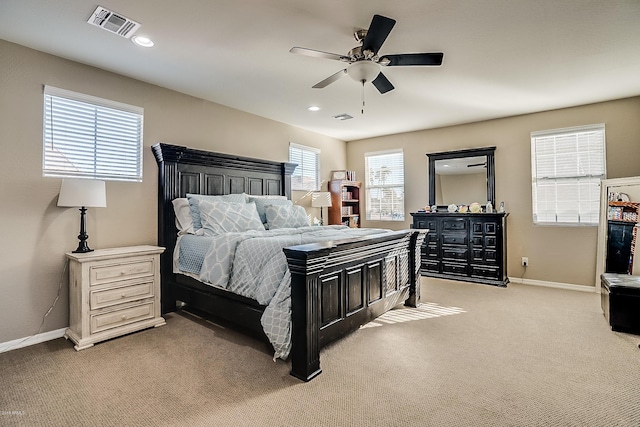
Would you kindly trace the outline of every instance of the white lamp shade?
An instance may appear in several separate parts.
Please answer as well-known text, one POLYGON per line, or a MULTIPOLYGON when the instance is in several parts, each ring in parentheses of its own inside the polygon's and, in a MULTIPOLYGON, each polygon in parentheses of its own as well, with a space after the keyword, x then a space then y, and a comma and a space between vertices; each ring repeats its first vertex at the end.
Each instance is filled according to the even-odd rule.
POLYGON ((61 207, 106 207, 106 190, 104 181, 85 179, 63 179, 62 182, 57 205, 61 207))
POLYGON ((312 193, 312 207, 328 207, 332 206, 331 197, 331 193, 329 192, 316 192, 312 193))

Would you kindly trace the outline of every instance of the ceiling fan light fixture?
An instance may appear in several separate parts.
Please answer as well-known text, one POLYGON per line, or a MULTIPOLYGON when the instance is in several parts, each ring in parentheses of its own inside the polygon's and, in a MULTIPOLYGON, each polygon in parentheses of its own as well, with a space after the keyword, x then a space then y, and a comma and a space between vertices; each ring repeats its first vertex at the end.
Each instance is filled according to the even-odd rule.
POLYGON ((365 61, 360 61, 350 64, 347 69, 347 74, 354 80, 358 82, 369 82, 373 80, 377 77, 380 72, 379 64, 370 61, 364 60, 365 61))

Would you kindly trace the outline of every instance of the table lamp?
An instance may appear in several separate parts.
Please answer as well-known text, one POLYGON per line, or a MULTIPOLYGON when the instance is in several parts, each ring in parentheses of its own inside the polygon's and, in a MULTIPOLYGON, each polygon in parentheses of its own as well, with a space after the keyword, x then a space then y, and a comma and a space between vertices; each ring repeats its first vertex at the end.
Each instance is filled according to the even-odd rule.
POLYGON ((80 207, 80 234, 78 235, 79 243, 78 248, 72 252, 77 253, 84 253, 94 251, 88 247, 87 241, 88 237, 86 231, 86 207, 106 207, 106 195, 105 182, 91 179, 63 179, 60 190, 57 206, 62 207, 80 207))
POLYGON ((331 192, 314 192, 312 195, 312 207, 320 208, 320 225, 324 225, 323 216, 323 207, 332 207, 331 196, 331 192))

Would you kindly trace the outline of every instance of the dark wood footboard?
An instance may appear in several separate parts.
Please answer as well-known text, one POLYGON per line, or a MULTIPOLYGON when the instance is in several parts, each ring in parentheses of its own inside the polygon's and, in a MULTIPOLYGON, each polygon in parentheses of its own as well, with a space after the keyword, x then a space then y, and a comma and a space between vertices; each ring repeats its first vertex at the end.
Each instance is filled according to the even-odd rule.
POLYGON ((320 373, 319 351, 325 345, 357 329, 362 325, 379 316, 403 301, 406 305, 417 306, 420 301, 419 279, 420 257, 420 248, 427 230, 404 230, 381 235, 289 247, 284 249, 291 274, 292 340, 291 360, 292 364, 291 375, 308 382, 320 373))

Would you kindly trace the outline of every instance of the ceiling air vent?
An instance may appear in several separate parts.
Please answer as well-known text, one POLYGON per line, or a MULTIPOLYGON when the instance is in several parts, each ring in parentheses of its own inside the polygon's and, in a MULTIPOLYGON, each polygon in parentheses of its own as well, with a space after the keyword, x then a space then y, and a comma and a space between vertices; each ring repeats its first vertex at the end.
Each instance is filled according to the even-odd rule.
POLYGON ((332 117, 334 118, 342 121, 344 120, 348 120, 353 118, 353 117, 346 113, 341 113, 343 114, 339 114, 332 117))
POLYGON ((140 26, 140 24, 132 20, 114 12, 108 10, 100 6, 98 6, 87 22, 90 24, 100 27, 108 31, 119 35, 126 38, 130 38, 140 26))

